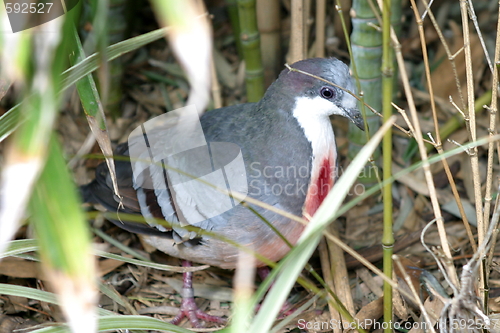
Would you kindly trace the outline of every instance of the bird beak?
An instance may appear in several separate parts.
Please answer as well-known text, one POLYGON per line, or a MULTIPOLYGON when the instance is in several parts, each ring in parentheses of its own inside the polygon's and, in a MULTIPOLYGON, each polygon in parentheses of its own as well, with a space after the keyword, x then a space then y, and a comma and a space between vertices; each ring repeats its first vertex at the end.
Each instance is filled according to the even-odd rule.
POLYGON ((365 130, 364 123, 362 115, 358 109, 356 108, 354 109, 345 109, 346 114, 347 118, 351 120, 358 128, 364 131, 365 130))

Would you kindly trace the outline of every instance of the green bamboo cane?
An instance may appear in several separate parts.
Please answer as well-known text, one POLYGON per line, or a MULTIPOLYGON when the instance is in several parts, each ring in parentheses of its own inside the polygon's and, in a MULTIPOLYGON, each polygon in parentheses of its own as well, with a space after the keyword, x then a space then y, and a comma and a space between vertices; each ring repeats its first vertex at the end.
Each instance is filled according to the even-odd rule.
POLYGON ((246 82, 247 98, 248 102, 256 102, 260 100, 264 93, 264 71, 262 66, 262 62, 260 46, 260 39, 257 26, 256 11, 256 0, 238 0, 238 8, 240 23, 241 34, 240 36, 243 49, 246 71, 246 82))
MULTIPOLYGON (((383 121, 386 122, 392 117, 392 106, 394 63, 393 56, 393 50, 391 44, 391 0, 384 0, 382 14, 383 19, 382 36, 382 45, 383 49, 382 58, 382 75, 383 121)), ((383 189, 384 224, 382 241, 383 245, 383 268, 384 274, 391 279, 393 275, 393 262, 392 258, 394 247, 393 222, 393 211, 392 188, 391 184, 386 184, 383 189)), ((392 176, 392 132, 388 131, 384 135, 382 147, 383 149, 383 179, 388 181, 392 176)), ((384 323, 393 323, 392 286, 384 280, 383 291, 384 289, 384 323)), ((390 324, 383 331, 387 333, 392 333, 393 329, 390 324)))
MULTIPOLYGON (((359 67, 362 65, 362 70, 358 69, 358 74, 360 86, 365 102, 376 110, 382 110, 382 96, 381 92, 382 78, 381 68, 382 56, 382 35, 374 26, 379 25, 378 21, 368 0, 354 0, 352 7, 352 27, 351 42, 353 62, 359 67)), ((365 133, 355 130, 349 123, 349 148, 348 155, 351 160, 366 143, 370 133, 365 133)), ((366 112, 366 123, 369 128, 369 132, 376 132, 380 126, 380 120, 374 113, 366 112)), ((367 183, 376 183, 376 175, 368 165, 364 170, 360 177, 360 181, 367 183)), ((381 152, 377 150, 374 155, 374 159, 377 160, 381 152)))
MULTIPOLYGON (((378 12, 376 3, 372 0, 354 0, 352 8, 352 21, 353 31, 351 35, 352 55, 353 62, 359 65, 362 64, 362 69, 357 71, 363 96, 365 102, 376 110, 382 110, 382 74, 381 70, 382 62, 382 36, 380 32, 376 27, 380 25, 378 12)), ((366 112, 366 122, 369 128, 369 132, 365 133, 356 130, 356 128, 349 124, 349 147, 348 156, 352 159, 366 142, 369 137, 369 133, 376 131, 380 126, 380 120, 374 113, 366 112)), ((400 30, 401 22, 401 0, 391 2, 391 23, 396 33, 400 30)), ((369 184, 376 182, 376 174, 369 165, 364 170, 359 179, 362 182, 369 184)), ((380 155, 380 151, 378 149, 372 158, 376 161, 380 155)), ((393 73, 393 79, 397 78, 397 68, 395 68, 393 73)))
POLYGON ((236 45, 238 54, 242 59, 243 57, 243 48, 242 46, 240 37, 241 33, 240 21, 239 17, 237 0, 224 0, 227 5, 227 10, 231 24, 236 45))

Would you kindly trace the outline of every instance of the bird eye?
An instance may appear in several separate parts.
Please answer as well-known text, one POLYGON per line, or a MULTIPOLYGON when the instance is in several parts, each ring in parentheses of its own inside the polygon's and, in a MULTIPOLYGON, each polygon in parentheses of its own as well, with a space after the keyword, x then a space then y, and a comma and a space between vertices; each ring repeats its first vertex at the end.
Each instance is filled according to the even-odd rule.
POLYGON ((328 87, 322 87, 320 91, 321 96, 326 99, 331 99, 335 97, 335 92, 332 88, 328 87))

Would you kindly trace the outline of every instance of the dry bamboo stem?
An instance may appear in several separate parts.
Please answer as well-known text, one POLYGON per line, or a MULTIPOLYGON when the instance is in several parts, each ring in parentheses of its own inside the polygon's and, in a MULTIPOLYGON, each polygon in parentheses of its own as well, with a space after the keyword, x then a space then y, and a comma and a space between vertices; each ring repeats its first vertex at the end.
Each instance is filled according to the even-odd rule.
MULTIPOLYGON (((496 116, 498 108, 497 102, 498 94, 498 86, 499 82, 498 73, 498 64, 500 61, 500 21, 499 19, 497 27, 496 45, 495 49, 493 73, 492 84, 492 100, 491 105, 489 108, 490 115, 489 132, 490 138, 497 133, 496 126, 496 116)), ((490 141, 488 145, 487 175, 486 180, 485 202, 484 209, 484 220, 487 221, 490 215, 492 197, 491 192, 493 180, 493 170, 494 148, 494 142, 490 141)))
POLYGON ((291 30, 290 53, 290 57, 289 62, 293 63, 300 60, 305 59, 305 32, 305 24, 304 0, 292 0, 291 5, 291 30))
POLYGON ((309 40, 309 33, 312 22, 310 15, 311 15, 311 1, 313 0, 303 0, 304 6, 304 13, 303 17, 304 21, 303 44, 304 58, 309 58, 308 50, 309 40))
MULTIPOLYGON (((462 19, 462 27, 464 42, 464 44, 467 91, 467 99, 470 137, 473 142, 477 140, 475 114, 474 105, 474 89, 470 43, 469 22, 466 1, 460 2, 460 6, 462 19)), ((486 231, 488 227, 485 220, 483 218, 483 210, 479 169, 478 149, 475 147, 469 151, 469 154, 471 162, 476 212, 477 220, 478 240, 478 244, 482 244, 484 240, 486 231)), ((481 264, 479 272, 479 287, 484 290, 485 285, 484 274, 484 266, 481 264)))
POLYGON ((324 58, 325 54, 325 26, 326 4, 326 0, 317 0, 316 5, 316 57, 324 58))
MULTIPOLYGON (((423 23, 421 19, 416 5, 415 0, 411 0, 412 6, 417 23, 421 43, 421 47, 423 54, 424 63, 425 65, 426 77, 430 99, 434 125, 435 130, 434 131, 436 136, 434 145, 439 154, 442 155, 443 151, 435 103, 434 93, 432 85, 429 61, 427 51, 427 45, 425 39, 425 35, 423 27, 423 23)), ((451 171, 446 159, 443 157, 442 162, 446 175, 448 179, 463 222, 471 245, 474 251, 478 249, 468 220, 466 215, 451 171)))
POLYGON ((257 12, 257 20, 260 37, 260 41, 262 57, 262 64, 264 68, 264 79, 266 87, 270 85, 275 80, 281 69, 282 65, 280 57, 281 46, 280 39, 281 35, 280 0, 257 0, 256 6, 257 12))
MULTIPOLYGON (((492 87, 492 99, 491 106, 488 108, 490 113, 489 136, 491 138, 497 133, 496 126, 496 116, 498 108, 497 104, 499 79, 498 76, 498 68, 497 66, 500 60, 500 19, 497 25, 496 45, 494 59, 494 67, 490 65, 493 70, 492 87)), ((493 171, 493 164, 495 147, 494 142, 490 140, 488 147, 487 170, 485 195, 484 214, 484 221, 489 221, 492 197, 493 171)), ((492 241, 491 253, 489 254, 488 259, 485 264, 484 285, 486 290, 488 290, 490 267, 492 262, 493 252, 496 241, 496 237, 494 237, 492 241)), ((487 305, 488 303, 488 295, 485 291, 483 302, 483 305, 487 315, 488 311, 487 305)), ((498 211, 498 195, 494 211, 498 211)))
MULTIPOLYGON (((468 22, 467 4, 461 1, 460 5, 462 17, 462 27, 463 31, 466 72, 467 94, 467 105, 469 121, 469 129, 472 142, 477 140, 475 115, 474 108, 474 86, 472 68, 472 64, 470 44, 470 36, 468 22)), ((484 239, 484 235, 486 231, 487 227, 484 223, 482 211, 482 202, 481 187, 479 171, 479 165, 477 147, 469 150, 469 155, 471 158, 471 163, 473 174, 474 192, 475 196, 476 210, 478 229, 478 243, 481 243, 484 239)))

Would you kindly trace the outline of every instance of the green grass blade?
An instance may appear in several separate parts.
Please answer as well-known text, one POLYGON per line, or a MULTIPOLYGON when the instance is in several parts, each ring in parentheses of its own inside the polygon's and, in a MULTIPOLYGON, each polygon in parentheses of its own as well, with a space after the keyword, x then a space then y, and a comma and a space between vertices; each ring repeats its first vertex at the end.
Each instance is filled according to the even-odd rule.
MULTIPOLYGON (((124 54, 137 49, 152 42, 164 37, 168 30, 167 28, 161 28, 145 34, 135 37, 126 40, 107 47, 105 57, 109 61, 115 59, 124 54)), ((97 69, 100 65, 100 57, 97 52, 86 58, 86 59, 71 67, 62 74, 62 79, 61 90, 63 91, 76 82, 97 69)))
POLYGON ((12 241, 7 244, 7 249, 4 253, 0 254, 0 259, 11 256, 13 256, 21 254, 38 250, 38 243, 36 240, 32 239, 24 239, 22 240, 16 240, 12 241))
MULTIPOLYGON (((114 331, 121 330, 156 330, 165 332, 180 333, 192 333, 193 331, 188 330, 162 321, 154 318, 143 316, 108 316, 99 318, 98 332, 114 331)), ((32 331, 32 333, 69 333, 70 329, 64 326, 60 326, 58 327, 50 327, 32 331)))
POLYGON ((16 285, 10 284, 0 284, 0 294, 4 295, 8 295, 27 298, 44 302, 52 304, 59 304, 57 300, 55 295, 52 293, 23 286, 16 285))
MULTIPOLYGON (((10 284, 0 284, 0 294, 27 298, 38 301, 56 305, 59 305, 56 295, 52 293, 28 287, 10 284)), ((103 309, 97 309, 99 315, 106 316, 115 315, 114 312, 103 309)))
MULTIPOLYGON (((121 198, 119 193, 111 143, 108 133, 105 119, 105 115, 97 87, 92 75, 90 73, 75 83, 90 128, 96 139, 102 151, 111 176, 114 192, 117 197, 121 198)), ((71 63, 79 62, 85 58, 85 54, 79 37, 74 27, 73 30, 73 40, 75 47, 74 52, 70 58, 71 63)))

